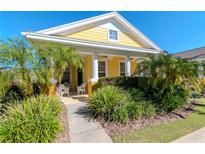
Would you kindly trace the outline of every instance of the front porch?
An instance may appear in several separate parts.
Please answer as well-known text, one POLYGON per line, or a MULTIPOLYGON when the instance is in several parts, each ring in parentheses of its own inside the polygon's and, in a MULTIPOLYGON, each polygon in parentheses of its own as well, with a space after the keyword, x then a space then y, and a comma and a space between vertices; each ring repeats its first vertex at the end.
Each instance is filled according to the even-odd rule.
POLYGON ((64 73, 64 75, 61 83, 64 84, 64 83, 68 83, 70 88, 70 91, 72 91, 72 95, 71 96, 73 97, 77 90, 77 86, 79 86, 83 83, 87 84, 86 85, 86 94, 91 95, 92 93, 92 86, 97 82, 99 78, 106 77, 128 76, 130 76, 134 73, 135 73, 138 60, 141 57, 132 56, 126 55, 128 56, 122 55, 115 55, 111 54, 95 53, 95 52, 90 54, 80 53, 83 59, 83 67, 82 69, 78 68, 75 66, 68 66, 68 67, 64 73))

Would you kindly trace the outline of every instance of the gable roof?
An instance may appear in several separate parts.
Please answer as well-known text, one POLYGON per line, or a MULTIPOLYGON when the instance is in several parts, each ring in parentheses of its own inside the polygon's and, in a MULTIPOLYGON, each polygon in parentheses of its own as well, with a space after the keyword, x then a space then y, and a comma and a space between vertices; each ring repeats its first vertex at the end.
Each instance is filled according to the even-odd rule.
POLYGON ((66 34, 73 33, 80 30, 92 27, 104 21, 111 20, 113 20, 117 22, 122 26, 136 39, 147 47, 151 49, 160 50, 161 52, 161 49, 143 34, 125 19, 120 15, 116 12, 113 12, 109 13, 97 16, 74 22, 67 24, 62 25, 47 29, 38 31, 36 33, 40 34, 53 35, 62 35, 66 33, 66 34))
POLYGON ((197 48, 185 51, 180 52, 173 55, 174 57, 178 58, 191 59, 199 57, 205 55, 205 47, 199 47, 201 48, 197 48))

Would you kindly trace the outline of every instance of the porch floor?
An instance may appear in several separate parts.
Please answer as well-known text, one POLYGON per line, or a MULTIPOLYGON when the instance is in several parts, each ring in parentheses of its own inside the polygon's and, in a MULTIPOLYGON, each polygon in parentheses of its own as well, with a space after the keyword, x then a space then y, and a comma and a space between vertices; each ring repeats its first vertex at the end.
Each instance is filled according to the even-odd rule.
POLYGON ((87 94, 83 95, 77 95, 77 92, 75 91, 71 91, 69 96, 65 95, 62 97, 62 102, 63 100, 64 104, 68 105, 68 104, 83 103, 81 102, 87 103, 88 95, 87 94))

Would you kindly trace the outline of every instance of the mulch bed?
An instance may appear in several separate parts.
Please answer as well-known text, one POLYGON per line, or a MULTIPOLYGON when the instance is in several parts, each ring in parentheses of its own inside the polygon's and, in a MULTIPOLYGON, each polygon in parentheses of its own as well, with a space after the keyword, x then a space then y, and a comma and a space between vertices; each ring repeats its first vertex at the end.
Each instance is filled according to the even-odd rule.
POLYGON ((173 112, 166 114, 158 114, 150 118, 144 118, 137 120, 130 120, 128 123, 124 124, 107 122, 102 119, 97 119, 97 121, 99 121, 102 126, 110 136, 112 136, 120 134, 124 134, 137 129, 144 128, 148 126, 161 124, 163 123, 167 123, 171 121, 174 121, 186 118, 189 115, 194 111, 193 107, 194 107, 193 103, 188 106, 183 108, 183 109, 173 112))
POLYGON ((61 121, 63 125, 63 129, 57 137, 56 141, 54 142, 59 143, 70 143, 69 128, 68 122, 68 118, 66 108, 64 104, 63 106, 63 110, 60 116, 61 121))

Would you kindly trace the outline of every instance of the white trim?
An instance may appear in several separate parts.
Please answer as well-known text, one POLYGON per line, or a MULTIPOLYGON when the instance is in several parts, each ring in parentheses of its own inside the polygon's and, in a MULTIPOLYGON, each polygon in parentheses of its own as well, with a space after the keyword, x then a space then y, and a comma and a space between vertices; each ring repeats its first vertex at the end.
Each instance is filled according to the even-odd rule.
POLYGON ((81 26, 88 24, 92 22, 96 22, 99 21, 100 18, 101 20, 105 19, 110 16, 112 16, 114 12, 112 12, 110 13, 104 14, 97 16, 81 20, 66 24, 65 24, 58 26, 42 30, 36 32, 38 33, 49 34, 53 34, 58 32, 67 30, 81 26))
POLYGON ((127 25, 129 29, 130 28, 133 32, 134 33, 141 36, 146 42, 152 46, 157 50, 163 51, 161 50, 163 49, 161 49, 149 39, 140 31, 130 23, 124 18, 119 14, 117 12, 116 15, 120 18, 118 19, 123 19, 121 20, 125 23, 126 27, 127 25))
POLYGON ((107 49, 120 50, 128 52, 128 51, 133 52, 151 53, 156 54, 158 54, 162 51, 157 50, 142 48, 127 47, 125 46, 114 45, 99 43, 88 41, 84 41, 76 39, 73 39, 61 37, 47 35, 35 33, 31 33, 23 32, 21 33, 27 38, 39 40, 54 42, 58 43, 74 45, 90 47, 101 48, 107 49))
POLYGON ((107 33, 108 37, 107 35, 108 41, 113 42, 119 42, 119 31, 111 29, 107 29, 107 33), (117 40, 111 39, 110 38, 110 32, 109 34, 110 30, 118 32, 117 33, 117 40))
POLYGON ((131 62, 129 54, 125 59, 125 76, 131 76, 131 62))
POLYGON ((70 31, 76 29, 80 27, 84 27, 89 25, 90 24, 97 23, 104 20, 112 18, 119 22, 121 24, 135 37, 142 42, 147 46, 154 48, 154 49, 162 51, 160 48, 149 39, 136 28, 120 15, 116 12, 113 12, 109 13, 94 17, 82 20, 68 24, 63 25, 47 29, 39 31, 36 32, 39 33, 51 35, 55 35, 66 31, 70 31))
MULTIPOLYGON (((105 77, 108 77, 108 60, 106 59, 98 59, 98 68, 99 66, 99 62, 105 62, 105 77)), ((98 78, 100 78, 99 75, 99 67, 98 70, 98 78)))
POLYGON ((94 52, 96 53, 93 53, 92 58, 92 79, 97 80, 98 80, 99 76, 98 75, 98 53, 94 52))
MULTIPOLYGON (((111 29, 119 31, 122 31, 119 29, 123 29, 121 28, 120 28, 115 25, 117 23, 113 23, 113 21, 111 20, 107 22, 107 23, 99 25, 100 26, 96 26, 99 28, 106 29, 111 29)), ((118 24, 118 26, 119 26, 119 25, 118 24)), ((122 26, 121 25, 121 27, 122 27, 122 26)))

